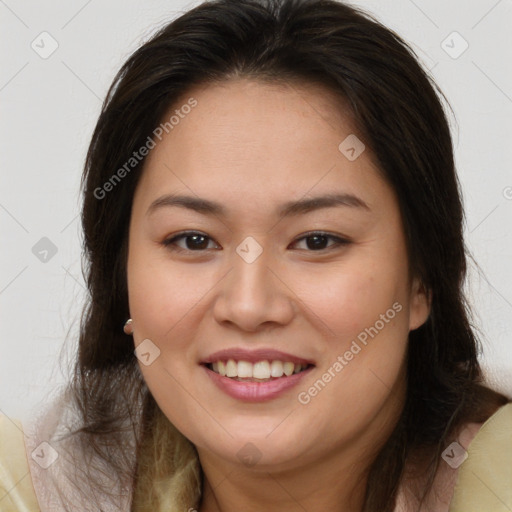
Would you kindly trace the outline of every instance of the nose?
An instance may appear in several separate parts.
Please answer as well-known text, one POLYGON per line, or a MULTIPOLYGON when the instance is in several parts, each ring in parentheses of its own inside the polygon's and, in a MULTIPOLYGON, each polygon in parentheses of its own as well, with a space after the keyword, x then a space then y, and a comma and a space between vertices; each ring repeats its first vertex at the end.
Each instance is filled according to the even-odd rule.
POLYGON ((271 327, 282 326, 290 322, 294 315, 294 307, 295 295, 290 285, 267 250, 263 251, 254 261, 246 260, 233 250, 231 269, 220 282, 218 292, 213 308, 214 317, 217 322, 234 326, 241 330, 255 332, 271 327))

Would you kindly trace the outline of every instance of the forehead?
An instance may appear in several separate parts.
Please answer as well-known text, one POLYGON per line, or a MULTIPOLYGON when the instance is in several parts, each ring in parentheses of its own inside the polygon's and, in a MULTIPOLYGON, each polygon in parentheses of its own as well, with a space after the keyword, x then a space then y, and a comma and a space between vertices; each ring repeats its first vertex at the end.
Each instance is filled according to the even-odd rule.
POLYGON ((346 101, 343 97, 324 85, 317 83, 281 79, 274 81, 270 79, 244 78, 231 78, 220 82, 200 84, 189 89, 170 109, 172 111, 187 100, 191 95, 200 100, 199 109, 194 109, 217 116, 237 114, 243 115, 261 116, 261 120, 272 118, 272 114, 279 115, 295 115, 301 118, 316 118, 320 122, 327 123, 333 129, 339 128, 339 122, 346 124, 349 120, 351 112, 346 101))
POLYGON ((243 79, 237 79, 213 85, 203 85, 190 89, 169 110, 164 117, 164 122, 174 114, 176 123, 148 155, 139 187, 144 195, 153 196, 168 191, 184 191, 205 197, 213 195, 221 200, 250 198, 262 205, 274 200, 281 202, 283 197, 298 198, 308 193, 340 191, 355 194, 357 190, 375 188, 375 180, 380 180, 369 152, 365 150, 356 160, 350 161, 339 149, 340 143, 356 134, 351 116, 341 99, 322 86, 308 84, 279 84, 243 79), (190 103, 191 98, 197 103, 192 109, 181 107, 190 103))
POLYGON ((290 153, 291 148, 297 152, 302 148, 315 151, 314 144, 329 135, 329 140, 336 142, 343 133, 353 133, 354 129, 350 113, 344 101, 326 88, 318 85, 291 83, 273 83, 244 79, 233 79, 228 81, 215 84, 202 85, 190 90, 168 110, 172 113, 181 108, 192 96, 197 102, 197 106, 172 129, 175 146, 184 143, 194 144, 199 150, 219 152, 223 149, 232 152, 239 150, 249 154, 253 150, 280 151, 290 153))

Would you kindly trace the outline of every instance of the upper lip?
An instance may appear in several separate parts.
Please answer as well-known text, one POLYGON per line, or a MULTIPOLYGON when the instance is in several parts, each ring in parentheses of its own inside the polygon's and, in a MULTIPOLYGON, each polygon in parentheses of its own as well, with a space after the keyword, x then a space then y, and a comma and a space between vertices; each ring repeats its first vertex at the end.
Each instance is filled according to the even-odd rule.
POLYGON ((272 361, 277 360, 285 362, 292 362, 295 364, 314 364, 314 361, 273 349, 268 349, 264 348, 252 350, 248 350, 243 348, 231 348, 218 351, 211 354, 208 357, 202 361, 202 364, 208 364, 220 361, 226 361, 230 359, 237 361, 247 361, 253 363, 265 360, 272 361))

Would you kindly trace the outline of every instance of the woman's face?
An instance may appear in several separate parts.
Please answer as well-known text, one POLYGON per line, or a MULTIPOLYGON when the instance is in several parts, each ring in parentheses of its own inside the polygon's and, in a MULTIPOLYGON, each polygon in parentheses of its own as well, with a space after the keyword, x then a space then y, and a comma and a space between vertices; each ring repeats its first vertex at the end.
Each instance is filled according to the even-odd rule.
POLYGON ((387 437, 401 409, 405 392, 405 358, 409 330, 419 327, 428 317, 429 306, 418 282, 409 280, 405 240, 397 201, 392 189, 378 174, 370 152, 355 137, 349 116, 343 115, 327 92, 313 86, 276 86, 243 79, 194 89, 168 113, 176 117, 150 151, 134 198, 129 235, 128 275, 129 303, 140 367, 150 390, 165 415, 197 447, 202 460, 220 460, 262 468, 292 467, 353 450, 372 450, 387 437))

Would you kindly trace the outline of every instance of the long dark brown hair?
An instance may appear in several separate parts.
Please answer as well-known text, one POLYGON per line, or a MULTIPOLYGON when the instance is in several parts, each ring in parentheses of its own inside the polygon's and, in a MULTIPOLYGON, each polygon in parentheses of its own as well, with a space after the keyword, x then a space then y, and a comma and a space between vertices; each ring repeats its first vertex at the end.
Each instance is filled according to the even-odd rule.
POLYGON ((467 422, 482 422, 508 399, 484 386, 477 357, 480 347, 470 320, 470 312, 462 290, 466 272, 466 251, 463 239, 464 217, 459 183, 455 172, 452 143, 442 94, 418 62, 416 54, 399 36, 362 11, 334 0, 215 0, 198 5, 162 28, 132 55, 118 73, 106 97, 89 148, 82 180, 83 196, 82 217, 86 281, 90 295, 81 322, 79 349, 70 388, 80 412, 84 448, 106 459, 114 472, 129 474, 134 488, 133 510, 142 510, 137 505, 157 474, 157 458, 141 465, 142 453, 171 453, 172 447, 154 447, 163 416, 143 381, 134 352, 133 341, 121 329, 129 316, 126 268, 128 231, 133 195, 144 166, 144 160, 108 187, 104 185, 145 144, 168 111, 194 85, 220 82, 236 77, 275 82, 321 84, 336 94, 351 113, 359 133, 378 163, 379 171, 395 190, 403 220, 410 267, 432 296, 432 312, 424 325, 410 333, 407 360, 407 394, 404 408, 393 432, 370 468, 364 512, 392 511, 407 460, 423 452, 427 493, 440 460, 440 455, 457 429, 467 422), (123 450, 122 433, 131 424, 138 441, 137 457, 130 463, 114 454, 123 450))

